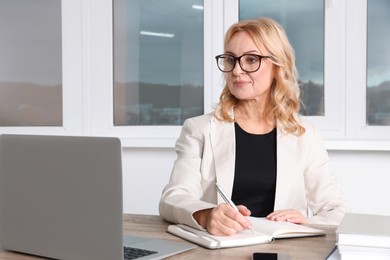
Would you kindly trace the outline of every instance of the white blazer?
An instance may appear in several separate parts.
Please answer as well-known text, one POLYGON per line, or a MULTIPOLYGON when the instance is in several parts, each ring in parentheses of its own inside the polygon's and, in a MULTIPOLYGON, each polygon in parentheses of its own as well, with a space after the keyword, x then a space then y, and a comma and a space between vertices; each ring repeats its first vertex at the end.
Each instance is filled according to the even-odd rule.
MULTIPOLYGON (((169 182, 163 191, 159 206, 160 215, 169 222, 182 223, 201 229, 203 228, 193 219, 192 214, 199 210, 214 207, 218 204, 224 202, 217 194, 215 183, 217 181, 230 197, 233 187, 235 163, 235 134, 234 123, 218 121, 212 113, 204 115, 188 119, 184 122, 180 136, 176 143, 177 158, 174 165, 169 182)), ((283 134, 278 128, 277 133, 277 177, 274 210, 283 209, 293 209, 300 210, 308 219, 308 223, 325 224, 339 224, 346 211, 346 205, 342 197, 339 184, 332 174, 329 163, 329 158, 322 139, 313 125, 303 120, 306 133, 298 137, 290 134, 283 134)))

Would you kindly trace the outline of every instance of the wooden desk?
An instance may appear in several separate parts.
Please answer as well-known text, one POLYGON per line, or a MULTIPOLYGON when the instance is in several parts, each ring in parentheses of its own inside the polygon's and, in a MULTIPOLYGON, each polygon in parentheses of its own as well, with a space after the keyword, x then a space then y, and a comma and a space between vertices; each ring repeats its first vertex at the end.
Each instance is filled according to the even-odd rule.
MULTIPOLYGON (((167 259, 205 259, 209 260, 216 259, 243 259, 250 260, 253 252, 281 252, 289 254, 292 260, 319 259, 324 259, 331 251, 334 247, 336 238, 335 232, 336 226, 329 226, 318 225, 312 226, 326 231, 326 236, 286 239, 282 239, 276 240, 270 244, 263 244, 251 246, 212 250, 206 249, 202 247, 198 247, 194 249, 172 257, 167 259)), ((134 235, 152 237, 179 241, 182 240, 166 232, 167 226, 170 225, 158 216, 132 215, 124 215, 124 229, 126 233, 134 235)))
MULTIPOLYGON (((325 236, 303 238, 283 239, 276 240, 270 244, 263 244, 251 246, 212 250, 206 249, 202 247, 198 247, 192 250, 174 256, 167 259, 197 259, 195 260, 204 259, 210 260, 215 259, 244 259, 249 260, 253 252, 282 252, 290 255, 291 260, 320 259, 325 259, 334 246, 336 237, 335 232, 336 226, 327 226, 318 225, 312 226, 327 231, 325 236)), ((179 241, 183 240, 166 232, 167 227, 169 223, 163 220, 158 216, 127 214, 124 217, 124 230, 126 234, 179 241)), ((0 250, 0 260, 37 260, 42 258, 0 250)))

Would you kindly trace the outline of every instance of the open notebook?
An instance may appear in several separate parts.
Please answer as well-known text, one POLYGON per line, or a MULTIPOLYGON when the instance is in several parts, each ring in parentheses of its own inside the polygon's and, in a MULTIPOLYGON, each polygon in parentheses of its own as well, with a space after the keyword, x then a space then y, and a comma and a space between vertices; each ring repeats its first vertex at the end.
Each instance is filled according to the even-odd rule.
POLYGON ((199 230, 182 224, 174 225, 170 225, 168 228, 168 232, 175 235, 192 242, 211 249, 233 247, 243 246, 256 244, 269 243, 274 239, 279 238, 285 238, 300 237, 324 235, 326 233, 322 230, 286 222, 277 222, 268 220, 264 218, 259 218, 249 217, 253 227, 254 233, 249 230, 243 231, 230 236, 215 236, 210 234, 206 231, 199 230))
POLYGON ((141 259, 160 259, 194 248, 193 244, 184 241, 180 242, 123 235, 122 218, 122 168, 121 157, 122 147, 119 139, 106 137, 47 136, 29 135, 0 135, 0 244, 3 249, 21 252, 58 259, 89 260, 121 260, 124 256, 124 246, 128 246, 153 251, 150 255, 141 259))

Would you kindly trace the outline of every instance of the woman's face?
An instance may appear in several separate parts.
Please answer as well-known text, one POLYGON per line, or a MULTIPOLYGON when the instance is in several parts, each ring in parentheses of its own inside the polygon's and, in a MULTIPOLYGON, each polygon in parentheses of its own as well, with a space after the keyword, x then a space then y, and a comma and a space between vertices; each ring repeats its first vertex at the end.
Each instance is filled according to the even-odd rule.
MULTIPOLYGON (((250 100, 261 101, 269 97, 271 87, 274 77, 274 66, 269 58, 262 58, 260 68, 256 71, 250 73, 243 71, 237 61, 233 71, 226 73, 226 79, 227 85, 231 93, 239 100, 250 100)), ((246 32, 238 32, 234 34, 226 48, 226 54, 230 54, 236 57, 238 57, 244 54, 256 54, 265 56, 269 55, 263 46, 260 46, 261 49, 258 48, 246 32)))

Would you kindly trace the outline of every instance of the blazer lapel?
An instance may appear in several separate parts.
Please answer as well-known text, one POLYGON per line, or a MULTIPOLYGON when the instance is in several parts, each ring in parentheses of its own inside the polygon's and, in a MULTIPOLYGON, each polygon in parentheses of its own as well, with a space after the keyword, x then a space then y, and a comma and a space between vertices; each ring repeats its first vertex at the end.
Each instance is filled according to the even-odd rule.
MULTIPOLYGON (((235 140, 234 123, 217 121, 214 117, 211 121, 210 136, 211 145, 214 158, 215 166, 216 180, 221 186, 225 191, 229 197, 231 197, 233 185, 234 178, 235 158, 235 140)), ((218 203, 223 202, 222 198, 218 195, 218 203)))
POLYGON ((298 176, 292 172, 297 170, 297 157, 296 159, 297 151, 297 137, 293 135, 287 135, 283 134, 279 129, 277 132, 277 178, 275 200, 275 204, 274 206, 275 210, 283 208, 287 201, 292 199, 288 197, 292 194, 288 191, 290 190, 293 176, 298 176))

